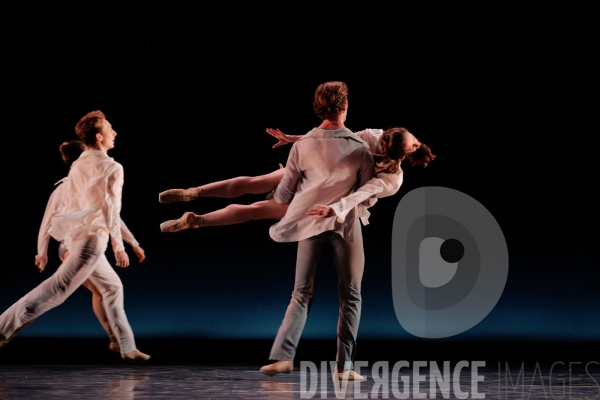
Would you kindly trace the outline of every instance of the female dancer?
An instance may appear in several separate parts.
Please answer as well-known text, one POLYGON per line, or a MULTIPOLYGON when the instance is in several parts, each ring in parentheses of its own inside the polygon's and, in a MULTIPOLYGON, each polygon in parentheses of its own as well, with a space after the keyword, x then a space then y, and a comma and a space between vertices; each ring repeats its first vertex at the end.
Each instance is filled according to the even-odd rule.
MULTIPOLYGON (((399 190, 403 180, 403 172, 399 165, 405 159, 413 166, 420 165, 425 167, 435 158, 428 146, 421 142, 405 128, 399 127, 385 130, 369 129, 355 133, 368 144, 374 156, 376 176, 352 194, 331 205, 316 205, 306 213, 313 218, 324 218, 336 215, 339 221, 343 222, 348 212, 358 205, 358 213, 364 225, 368 224, 369 212, 365 209, 374 205, 377 199, 393 195, 399 190)), ((163 222, 160 227, 162 232, 175 232, 183 229, 235 224, 264 219, 280 219, 285 215, 288 205, 278 203, 268 195, 267 200, 247 205, 230 205, 226 208, 202 215, 187 212, 179 219, 163 222)), ((232 198, 247 194, 255 194, 266 193, 275 189, 284 174, 284 168, 280 169, 269 174, 256 177, 238 177, 201 186, 196 188, 167 190, 159 194, 159 202, 164 203, 195 200, 199 197, 217 197, 232 198)), ((299 140, 302 136, 284 134, 279 130, 267 129, 267 133, 279 140, 273 148, 299 140)))
POLYGON ((65 205, 61 212, 53 217, 50 232, 55 239, 65 242, 70 254, 53 275, 20 299, 0 316, 0 348, 11 339, 27 324, 49 310, 59 305, 88 279, 98 288, 102 295, 110 326, 116 336, 123 359, 134 362, 146 362, 150 357, 136 349, 134 337, 123 308, 123 287, 118 276, 108 263, 104 254, 110 235, 115 243, 114 249, 118 267, 127 267, 130 263, 123 246, 119 215, 121 207, 121 197, 123 181, 123 167, 105 154, 114 147, 116 133, 101 111, 95 111, 85 115, 76 125, 75 130, 80 139, 84 142, 86 149, 71 167, 65 189, 65 205))
MULTIPOLYGON (((51 236, 49 232, 51 227, 51 223, 52 217, 58 213, 65 205, 65 195, 64 190, 67 185, 64 183, 69 178, 63 178, 51 195, 47 205, 38 236, 38 255, 36 256, 35 263, 39 270, 43 272, 48 261, 47 254, 48 247, 51 236)), ((109 350, 116 352, 120 352, 119 345, 114 334, 111 329, 99 289, 88 279, 82 284, 92 292, 92 307, 94 312, 100 323, 109 336, 109 350)), ((78 159, 85 150, 84 144, 78 140, 73 140, 69 142, 65 142, 60 146, 59 150, 66 165, 70 168, 74 161, 78 159)), ((130 244, 140 263, 145 259, 145 253, 121 218, 121 231, 123 240, 130 244)), ((59 259, 64 262, 69 253, 63 240, 59 246, 59 259)), ((117 244, 113 241, 113 247, 117 244)))

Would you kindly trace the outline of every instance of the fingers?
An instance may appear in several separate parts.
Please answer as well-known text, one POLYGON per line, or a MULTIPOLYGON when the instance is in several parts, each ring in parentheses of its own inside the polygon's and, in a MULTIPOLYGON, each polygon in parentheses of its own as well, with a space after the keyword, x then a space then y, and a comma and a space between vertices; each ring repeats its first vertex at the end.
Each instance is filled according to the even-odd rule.
POLYGON ((142 263, 145 259, 145 254, 143 253, 138 255, 139 261, 139 263, 142 263))
POLYGON ((276 137, 277 137, 277 131, 276 131, 271 128, 267 128, 266 131, 269 135, 276 137))
POLYGON ((284 169, 284 167, 280 162, 279 165, 280 169, 284 169))
POLYGON ((311 217, 311 219, 315 219, 324 218, 326 217, 329 211, 329 207, 324 205, 316 204, 315 206, 307 211, 306 215, 311 217))
POLYGON ((122 267, 120 268, 125 268, 129 266, 129 260, 127 256, 126 255, 124 256, 120 255, 117 259, 116 262, 117 266, 122 267))

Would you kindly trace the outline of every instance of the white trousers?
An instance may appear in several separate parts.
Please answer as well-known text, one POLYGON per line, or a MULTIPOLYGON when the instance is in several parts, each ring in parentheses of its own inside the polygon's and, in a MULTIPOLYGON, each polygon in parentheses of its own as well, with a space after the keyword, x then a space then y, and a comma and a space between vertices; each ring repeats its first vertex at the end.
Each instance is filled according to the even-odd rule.
POLYGON ((88 279, 101 293, 110 326, 119 344, 122 354, 136 349, 133 333, 124 311, 123 287, 120 279, 108 262, 104 254, 108 243, 108 234, 101 230, 94 234, 88 234, 81 229, 73 235, 68 247, 70 254, 53 275, 47 279, 14 304, 0 316, 0 338, 8 339, 29 323, 47 311, 61 304, 80 286, 88 279))

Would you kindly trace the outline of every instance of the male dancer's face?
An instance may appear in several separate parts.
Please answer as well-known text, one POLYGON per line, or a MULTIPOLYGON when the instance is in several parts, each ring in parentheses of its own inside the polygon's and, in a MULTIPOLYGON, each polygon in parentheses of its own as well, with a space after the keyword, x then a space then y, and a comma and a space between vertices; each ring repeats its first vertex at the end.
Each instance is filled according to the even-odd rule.
POLYGON ((99 143, 98 143, 101 148, 106 151, 115 147, 115 138, 117 134, 112 127, 112 125, 106 119, 102 119, 102 128, 101 133, 98 134, 99 143))

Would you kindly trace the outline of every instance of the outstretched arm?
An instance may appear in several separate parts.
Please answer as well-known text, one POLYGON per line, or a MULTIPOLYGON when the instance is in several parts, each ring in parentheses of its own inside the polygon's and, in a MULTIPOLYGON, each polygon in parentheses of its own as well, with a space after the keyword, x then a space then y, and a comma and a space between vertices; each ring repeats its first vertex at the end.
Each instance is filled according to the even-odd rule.
POLYGON ((304 136, 300 135, 287 135, 282 132, 278 129, 267 128, 266 131, 267 133, 277 139, 278 141, 279 142, 272 146, 275 148, 290 143, 294 143, 302 137, 304 136))
POLYGON ((396 174, 381 173, 361 187, 355 192, 345 197, 339 201, 328 206, 324 205, 316 205, 306 213, 314 218, 324 218, 336 215, 339 222, 344 222, 346 215, 356 206, 361 204, 368 208, 375 204, 378 198, 382 198, 390 196, 397 193, 403 181, 403 172, 400 171, 396 174))

